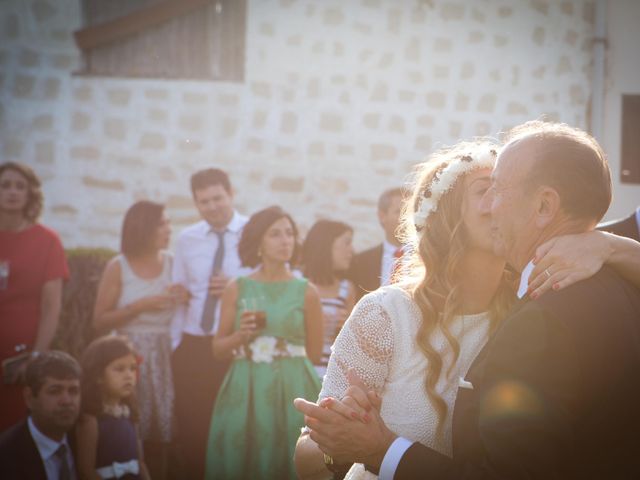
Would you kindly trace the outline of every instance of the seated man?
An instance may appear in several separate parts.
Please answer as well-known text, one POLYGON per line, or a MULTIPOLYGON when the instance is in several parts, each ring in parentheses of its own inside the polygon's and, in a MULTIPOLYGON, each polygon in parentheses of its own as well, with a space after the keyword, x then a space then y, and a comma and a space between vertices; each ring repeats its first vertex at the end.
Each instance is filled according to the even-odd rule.
POLYGON ((72 454, 66 434, 74 425, 79 414, 80 400, 80 381, 81 369, 76 360, 66 353, 58 351, 51 351, 40 354, 31 361, 26 369, 24 395, 30 414, 28 418, 5 431, 0 436, 0 467, 3 479, 12 480, 45 480, 72 480, 77 478, 72 454))

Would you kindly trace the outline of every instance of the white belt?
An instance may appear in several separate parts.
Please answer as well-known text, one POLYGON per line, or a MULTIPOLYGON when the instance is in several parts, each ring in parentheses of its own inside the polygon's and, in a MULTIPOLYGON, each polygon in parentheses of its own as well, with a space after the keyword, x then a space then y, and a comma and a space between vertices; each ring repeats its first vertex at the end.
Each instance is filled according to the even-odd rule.
POLYGON ((235 351, 235 359, 243 359, 247 358, 253 362, 260 363, 270 363, 275 359, 297 357, 306 357, 306 350, 304 346, 291 344, 282 338, 266 336, 259 336, 250 343, 249 345, 235 351))
POLYGON ((103 479, 120 478, 129 473, 134 475, 140 472, 138 460, 134 459, 127 462, 122 463, 118 462, 113 462, 111 465, 99 468, 96 470, 99 476, 103 479))

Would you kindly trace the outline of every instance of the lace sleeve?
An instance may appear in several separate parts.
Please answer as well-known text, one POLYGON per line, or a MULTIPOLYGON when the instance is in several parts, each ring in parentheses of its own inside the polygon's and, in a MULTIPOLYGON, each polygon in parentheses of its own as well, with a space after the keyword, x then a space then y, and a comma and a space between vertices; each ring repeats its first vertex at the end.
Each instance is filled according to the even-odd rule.
POLYGON ((366 385, 370 388, 380 392, 388 376, 390 362, 393 354, 393 337, 392 324, 389 315, 381 303, 382 294, 378 292, 365 296, 359 301, 334 342, 330 359, 319 398, 331 397, 341 398, 348 387, 347 373, 349 369, 353 368, 366 385))

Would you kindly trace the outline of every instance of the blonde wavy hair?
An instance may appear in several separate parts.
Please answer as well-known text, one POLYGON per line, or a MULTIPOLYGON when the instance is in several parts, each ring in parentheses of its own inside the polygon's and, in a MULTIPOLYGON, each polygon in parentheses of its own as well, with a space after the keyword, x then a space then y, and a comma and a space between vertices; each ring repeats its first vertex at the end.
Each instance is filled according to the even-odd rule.
MULTIPOLYGON (((404 267, 397 278, 410 292, 422 315, 422 321, 417 334, 417 345, 428 360, 425 375, 425 388, 438 416, 438 434, 442 430, 447 411, 447 404, 435 389, 437 382, 443 373, 443 359, 431 342, 431 336, 438 327, 444 335, 454 354, 454 366, 459 356, 460 346, 449 328, 455 317, 463 313, 463 301, 460 290, 460 266, 469 238, 463 222, 462 213, 465 175, 460 175, 450 190, 442 195, 435 211, 428 216, 421 235, 417 235, 413 215, 418 210, 421 200, 437 174, 450 164, 466 160, 479 149, 490 147, 497 150, 498 146, 488 140, 461 142, 452 147, 444 148, 432 154, 427 161, 416 167, 412 193, 405 203, 399 233, 404 244, 408 246, 409 257, 404 263, 404 267)), ((491 301, 489 309, 490 321, 490 334, 494 331, 499 321, 504 318, 515 297, 512 276, 505 270, 499 287, 491 301)))

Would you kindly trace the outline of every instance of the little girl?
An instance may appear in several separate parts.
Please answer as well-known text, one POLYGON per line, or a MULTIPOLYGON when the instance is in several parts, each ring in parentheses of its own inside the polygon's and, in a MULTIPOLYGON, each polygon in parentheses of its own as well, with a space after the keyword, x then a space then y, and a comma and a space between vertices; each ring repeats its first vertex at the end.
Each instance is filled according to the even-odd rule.
POLYGON ((149 477, 143 458, 142 451, 136 424, 138 413, 135 395, 138 362, 136 354, 126 337, 112 335, 98 338, 87 347, 82 358, 83 377, 82 382, 82 413, 76 430, 77 436, 78 470, 81 479, 148 479, 149 477))

